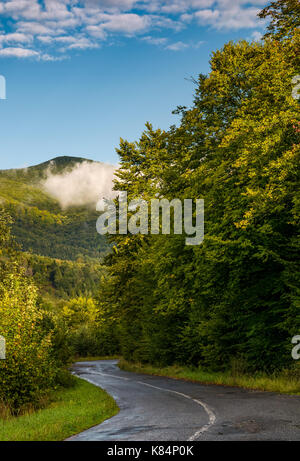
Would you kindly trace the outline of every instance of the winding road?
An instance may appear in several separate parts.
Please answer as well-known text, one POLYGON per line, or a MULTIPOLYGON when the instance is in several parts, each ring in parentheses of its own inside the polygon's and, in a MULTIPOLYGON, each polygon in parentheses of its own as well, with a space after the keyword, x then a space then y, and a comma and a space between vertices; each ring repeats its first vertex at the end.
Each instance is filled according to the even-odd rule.
POLYGON ((163 441, 226 440, 250 441, 255 440, 300 440, 300 397, 213 385, 205 385, 162 377, 157 377, 122 371, 117 366, 117 360, 81 362, 73 366, 74 374, 106 390, 116 401, 120 409, 120 414, 67 440, 77 441, 163 441))

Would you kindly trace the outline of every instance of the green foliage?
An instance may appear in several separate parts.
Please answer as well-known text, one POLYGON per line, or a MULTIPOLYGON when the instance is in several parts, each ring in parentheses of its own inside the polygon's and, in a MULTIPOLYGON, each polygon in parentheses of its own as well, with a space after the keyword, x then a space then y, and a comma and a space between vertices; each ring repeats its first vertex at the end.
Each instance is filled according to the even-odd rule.
POLYGON ((78 296, 92 296, 96 294, 98 287, 100 277, 103 270, 99 263, 92 260, 90 263, 86 262, 79 262, 67 261, 34 255, 35 254, 22 253, 21 260, 27 274, 32 275, 34 280, 40 291, 40 295, 46 298, 48 294, 52 298, 63 299, 67 299, 78 296))
POLYGON ((0 277, 0 334, 6 339, 6 359, 0 362, 0 400, 10 407, 16 413, 22 406, 31 404, 37 405, 43 395, 56 385, 58 375, 61 369, 69 359, 70 353, 66 353, 66 349, 60 347, 66 342, 60 337, 54 322, 39 309, 37 303, 37 290, 31 277, 27 276, 17 257, 17 253, 11 250, 12 242, 8 225, 10 221, 5 212, 0 212, 0 250, 2 265, 0 277), (59 351, 55 349, 59 346, 59 351))
POLYGON ((251 389, 288 394, 293 394, 300 395, 300 383, 299 376, 300 368, 296 367, 291 370, 284 370, 280 373, 271 375, 260 372, 252 374, 247 374, 243 371, 234 369, 224 372, 214 372, 205 370, 200 368, 174 365, 161 368, 147 364, 137 363, 132 363, 121 359, 118 365, 122 370, 158 376, 162 376, 207 384, 213 384, 229 386, 237 386, 247 389, 251 389))
POLYGON ((78 357, 116 355, 119 351, 119 346, 115 323, 105 316, 101 309, 100 303, 96 299, 79 297, 70 300, 65 304, 62 310, 62 317, 68 329, 68 343, 74 355, 78 357))
POLYGON ((12 407, 17 408, 26 403, 34 401, 40 396, 41 391, 48 389, 54 384, 55 370, 51 355, 51 335, 46 335, 40 325, 42 318, 36 307, 36 292, 34 287, 28 279, 20 271, 20 267, 7 274, 1 282, 0 287, 1 300, 0 305, 0 331, 6 340, 6 359, 0 362, 0 399, 9 403, 12 407))
POLYGON ((97 310, 93 299, 89 298, 80 297, 78 298, 69 300, 67 304, 63 308, 62 314, 65 320, 70 327, 77 327, 84 323, 94 323, 97 314, 97 310))
POLYGON ((259 13, 260 18, 264 18, 269 17, 271 19, 266 36, 272 36, 278 39, 286 38, 287 37, 291 38, 294 34, 296 29, 300 27, 300 6, 298 0, 278 0, 272 2, 259 13))
MULTIPOLYGON (((24 251, 31 252, 35 254, 65 260, 79 260, 88 262, 99 258, 108 252, 109 246, 105 238, 95 232, 95 225, 98 215, 95 210, 82 207, 73 207, 63 211, 58 202, 48 195, 41 186, 41 181, 45 179, 50 166, 50 161, 42 164, 24 169, 0 171, 0 202, 13 219, 12 233, 24 251)), ((51 173, 58 174, 71 170, 78 162, 89 161, 82 159, 78 159, 70 157, 60 157, 51 161, 51 173)))
MULTIPOLYGON (((168 132, 153 129, 149 123, 138 142, 132 143, 122 140, 118 150, 121 165, 115 186, 116 190, 128 191, 129 199, 142 197, 148 201, 158 194, 166 198, 205 198, 205 238, 202 246, 185 246, 185 236, 163 236, 121 235, 113 236, 114 252, 106 258, 109 274, 108 282, 101 286, 100 297, 103 301, 105 315, 117 322, 122 354, 126 359, 165 365, 175 363, 190 364, 216 370, 229 370, 234 360, 247 371, 260 370, 272 371, 292 366, 290 338, 300 330, 299 289, 299 155, 299 104, 292 96, 292 78, 299 73, 299 32, 292 26, 283 41, 272 35, 261 43, 231 42, 213 54, 209 76, 200 75, 193 106, 189 109, 179 108, 182 117, 180 127, 171 127, 168 132)), ((299 21, 299 10, 294 9, 292 25, 299 21)))
POLYGON ((117 414, 119 410, 113 398, 100 388, 75 377, 75 385, 70 388, 59 389, 51 394, 49 405, 33 413, 22 414, 21 416, 10 418, 4 420, 0 419, 0 441, 62 441, 69 437, 93 426, 100 424, 105 420, 117 414))

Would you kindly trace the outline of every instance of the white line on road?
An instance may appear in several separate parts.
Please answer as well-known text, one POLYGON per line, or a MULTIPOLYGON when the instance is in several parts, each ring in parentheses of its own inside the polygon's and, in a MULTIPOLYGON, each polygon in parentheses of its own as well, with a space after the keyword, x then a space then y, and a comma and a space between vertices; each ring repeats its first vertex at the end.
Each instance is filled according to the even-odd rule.
POLYGON ((93 371, 88 371, 85 373, 92 374, 97 374, 97 375, 113 377, 114 378, 123 380, 130 381, 130 378, 116 376, 111 374, 104 373, 93 371))
MULTIPOLYGON (((195 441, 200 435, 208 430, 216 421, 216 417, 214 413, 209 406, 205 403, 197 399, 193 399, 192 397, 182 393, 172 390, 155 386, 150 384, 139 381, 135 381, 129 378, 117 376, 115 375, 104 373, 93 371, 87 371, 86 373, 90 374, 94 374, 103 376, 107 376, 118 379, 135 382, 139 384, 147 386, 160 390, 176 394, 193 401, 199 405, 203 407, 209 418, 209 422, 193 434, 187 441, 195 441)), ((86 378, 83 378, 88 381, 90 381, 86 378)), ((94 384, 96 383, 91 383, 94 384)))
POLYGON ((139 382, 137 383, 157 389, 172 393, 177 394, 188 399, 190 399, 196 403, 202 406, 208 415, 209 419, 209 423, 205 425, 193 434, 188 440, 189 441, 195 441, 201 434, 209 429, 216 421, 216 417, 212 410, 208 407, 208 405, 201 401, 196 399, 193 399, 192 397, 182 393, 172 390, 155 386, 147 383, 139 382))

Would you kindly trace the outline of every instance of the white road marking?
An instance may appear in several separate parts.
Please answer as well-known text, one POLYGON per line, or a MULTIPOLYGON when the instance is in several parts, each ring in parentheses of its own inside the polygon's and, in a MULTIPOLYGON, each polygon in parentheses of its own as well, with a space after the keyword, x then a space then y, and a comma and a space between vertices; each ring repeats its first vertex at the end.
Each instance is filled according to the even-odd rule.
POLYGON ((216 417, 212 410, 210 409, 208 405, 201 401, 196 399, 193 399, 192 397, 182 393, 172 390, 155 386, 147 383, 139 382, 137 383, 157 389, 172 393, 177 394, 188 399, 190 399, 204 408, 209 418, 209 423, 205 425, 193 434, 188 440, 189 441, 195 441, 201 434, 209 429, 216 421, 216 417))
POLYGON ((94 374, 99 375, 112 377, 118 379, 129 381, 130 381, 130 378, 116 376, 111 374, 104 373, 93 371, 87 371, 88 374, 94 374))
POLYGON ((209 429, 216 421, 216 417, 214 413, 208 405, 201 401, 196 399, 194 399, 192 400, 198 403, 198 404, 202 406, 208 415, 209 419, 209 423, 204 426, 201 428, 194 434, 187 440, 189 441, 193 441, 197 439, 201 434, 209 429))
MULTIPOLYGON (((205 403, 197 399, 193 399, 192 397, 182 393, 172 390, 156 386, 146 383, 139 381, 135 381, 129 378, 117 376, 115 375, 104 373, 93 371, 87 371, 87 373, 92 374, 107 376, 123 380, 130 381, 147 386, 160 390, 176 394, 193 401, 199 405, 203 407, 209 418, 209 422, 193 434, 187 441, 195 441, 200 435, 208 430, 216 421, 216 417, 214 413, 209 406, 205 403)), ((85 377, 85 379, 93 384, 96 384, 85 377)))

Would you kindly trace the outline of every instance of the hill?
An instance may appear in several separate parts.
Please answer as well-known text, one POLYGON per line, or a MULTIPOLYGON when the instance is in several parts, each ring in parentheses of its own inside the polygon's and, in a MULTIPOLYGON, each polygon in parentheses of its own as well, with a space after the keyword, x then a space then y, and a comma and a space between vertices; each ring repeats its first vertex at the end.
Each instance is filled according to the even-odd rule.
POLYGON ((109 247, 105 239, 96 233, 95 225, 98 214, 92 207, 76 206, 63 209, 58 201, 49 194, 43 187, 43 183, 50 171, 52 175, 60 175, 69 172, 80 163, 86 162, 100 164, 88 159, 73 157, 61 156, 35 166, 21 169, 0 170, 0 203, 10 214, 13 218, 14 222, 12 230, 17 242, 21 245, 22 250, 38 255, 64 260, 79 261, 83 262, 93 259, 98 259, 108 251, 109 247))

